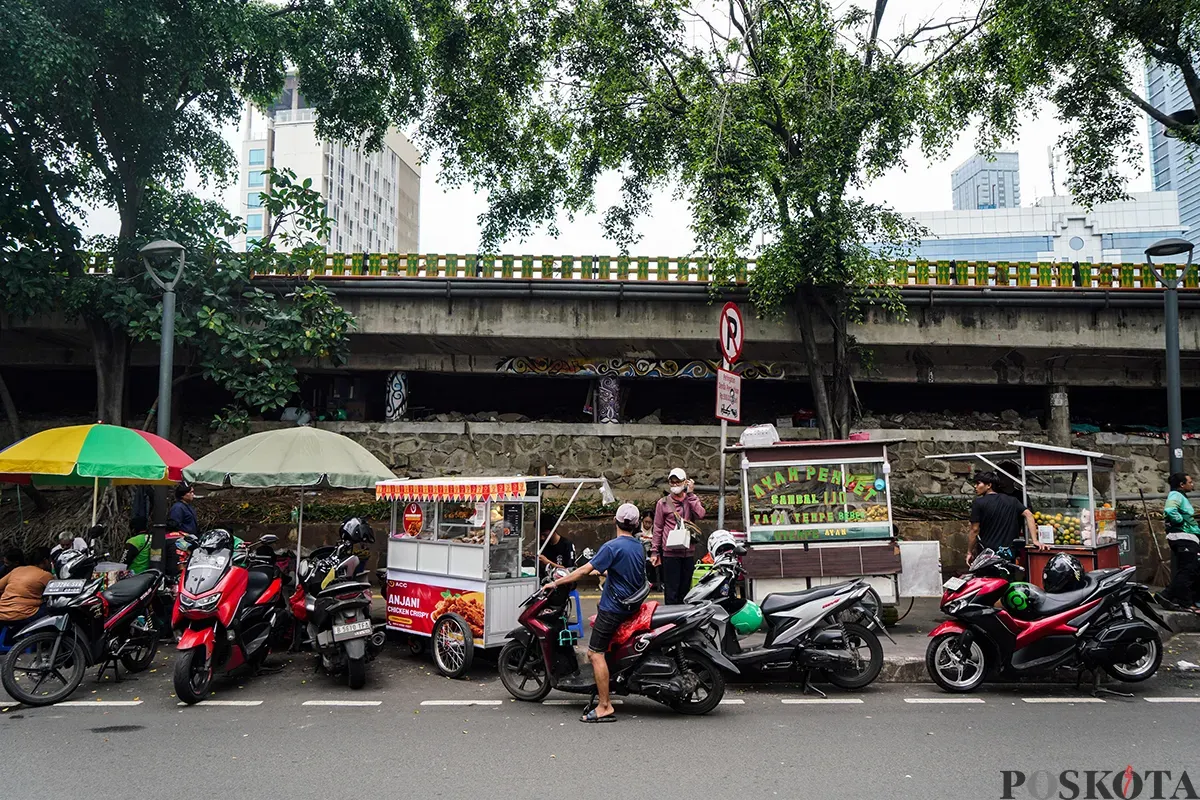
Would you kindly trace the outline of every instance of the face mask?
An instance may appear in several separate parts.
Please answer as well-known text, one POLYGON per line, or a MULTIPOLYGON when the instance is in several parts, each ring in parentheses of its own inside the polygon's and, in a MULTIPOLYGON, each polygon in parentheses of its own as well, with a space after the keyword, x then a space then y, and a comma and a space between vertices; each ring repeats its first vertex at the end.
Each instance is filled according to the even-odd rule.
POLYGON ((671 486, 669 489, 670 493, 677 496, 684 492, 685 487, 680 485, 681 486, 671 486))

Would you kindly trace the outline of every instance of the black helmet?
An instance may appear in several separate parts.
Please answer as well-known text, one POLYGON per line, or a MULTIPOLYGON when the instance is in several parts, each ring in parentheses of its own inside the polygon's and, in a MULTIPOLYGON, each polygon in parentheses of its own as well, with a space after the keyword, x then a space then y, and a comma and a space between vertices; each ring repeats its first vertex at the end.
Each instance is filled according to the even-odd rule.
POLYGON ((355 517, 347 520, 342 524, 340 532, 342 538, 354 544, 373 543, 375 541, 373 532, 369 524, 359 518, 355 517))
POLYGON ((1084 586, 1084 571, 1079 561, 1074 557, 1063 552, 1052 557, 1047 564, 1043 572, 1043 586, 1046 591, 1052 593, 1062 593, 1076 590, 1084 586))

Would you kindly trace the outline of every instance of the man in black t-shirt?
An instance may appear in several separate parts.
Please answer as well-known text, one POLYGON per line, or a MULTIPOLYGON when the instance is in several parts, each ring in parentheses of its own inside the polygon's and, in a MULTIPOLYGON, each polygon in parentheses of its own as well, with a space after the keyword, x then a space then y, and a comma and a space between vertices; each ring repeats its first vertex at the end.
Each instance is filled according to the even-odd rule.
POLYGON ((1011 547, 1014 539, 1019 538, 1024 530, 1028 543, 1036 543, 1036 528, 1032 514, 1021 501, 1009 495, 997 493, 994 488, 998 482, 996 473, 985 472, 975 475, 975 489, 976 497, 972 504, 970 518, 970 532, 968 544, 968 557, 973 557, 978 550, 1011 547))
POLYGON ((574 569, 575 553, 574 545, 570 540, 554 531, 540 553, 539 562, 548 571, 561 566, 569 570, 574 569))

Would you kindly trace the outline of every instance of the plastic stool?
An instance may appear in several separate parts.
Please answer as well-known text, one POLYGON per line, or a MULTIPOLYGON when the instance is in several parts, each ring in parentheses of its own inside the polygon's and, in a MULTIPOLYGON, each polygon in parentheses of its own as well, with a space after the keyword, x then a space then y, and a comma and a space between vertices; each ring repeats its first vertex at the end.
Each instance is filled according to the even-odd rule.
POLYGON ((584 634, 581 600, 580 596, 577 590, 573 590, 569 597, 574 601, 575 611, 575 618, 573 623, 568 619, 567 629, 576 633, 581 640, 584 634))

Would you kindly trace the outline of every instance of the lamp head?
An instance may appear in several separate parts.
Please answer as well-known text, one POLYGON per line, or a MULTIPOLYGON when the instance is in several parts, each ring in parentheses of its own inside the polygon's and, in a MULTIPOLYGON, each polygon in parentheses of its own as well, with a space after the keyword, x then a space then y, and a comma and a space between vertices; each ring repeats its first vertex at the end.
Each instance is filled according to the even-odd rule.
POLYGON ((164 239, 151 242, 139 249, 139 254, 143 259, 164 261, 185 253, 183 246, 176 242, 164 239))
POLYGON ((1194 248, 1194 244, 1182 238, 1175 237, 1161 240, 1146 248, 1145 253, 1147 257, 1161 258, 1173 256, 1191 252, 1194 248))

